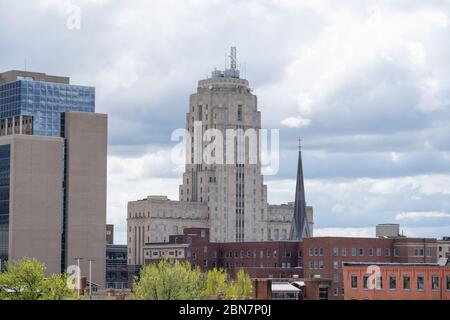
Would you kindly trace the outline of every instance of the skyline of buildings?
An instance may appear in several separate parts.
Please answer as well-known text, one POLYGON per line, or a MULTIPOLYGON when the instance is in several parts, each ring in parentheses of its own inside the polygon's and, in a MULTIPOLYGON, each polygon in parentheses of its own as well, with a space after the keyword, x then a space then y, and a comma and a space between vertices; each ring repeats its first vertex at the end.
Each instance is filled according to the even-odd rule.
MULTIPOLYGON (((377 292, 369 297, 365 286, 361 289, 357 282, 367 278, 367 272, 356 267, 366 264, 380 267, 389 279, 390 293, 378 292, 378 298, 448 298, 442 291, 450 278, 446 265, 450 254, 450 241, 433 239, 404 237, 398 224, 381 224, 376 226, 376 238, 328 237, 314 237, 312 207, 306 207, 301 146, 298 152, 296 201, 283 205, 267 204, 267 188, 263 183, 259 162, 250 164, 250 148, 240 147, 238 136, 233 154, 224 153, 225 157, 237 159, 244 154, 244 163, 207 163, 203 156, 199 164, 194 161, 197 142, 189 137, 188 157, 192 157, 192 163, 187 162, 182 184, 179 189, 180 201, 172 201, 164 196, 150 196, 143 200, 130 202, 128 215, 128 245, 114 244, 114 226, 107 224, 106 199, 107 115, 95 114, 95 90, 89 87, 71 86, 69 78, 22 71, 0 73, 0 111, 4 117, 0 119, 0 258, 2 263, 28 256, 44 262, 49 273, 63 272, 70 264, 80 263, 82 279, 87 279, 90 261, 96 263, 91 276, 95 290, 109 288, 130 290, 132 279, 144 265, 166 259, 187 261, 205 271, 215 268, 223 268, 231 275, 243 268, 252 278, 295 279, 294 283, 304 283, 295 296, 310 299, 376 299, 377 292), (412 273, 416 276, 411 283, 419 290, 392 293, 392 283, 412 273), (399 275, 386 274, 383 265, 392 263, 411 268, 399 275), (227 207, 231 207, 234 214, 227 222, 227 207), (217 230, 217 226, 234 225, 230 230, 217 230), (224 210, 218 213, 217 206, 223 203, 224 210), (263 226, 256 237, 256 225, 263 226), (260 210, 261 220, 253 214, 260 210), (437 266, 444 258, 446 262, 441 267, 437 266), (432 277, 430 290, 427 282, 432 277)), ((256 113, 256 96, 251 95, 247 81, 239 79, 239 71, 232 68, 223 72, 215 70, 210 79, 199 81, 198 93, 191 96, 187 122, 188 131, 194 136, 200 122, 200 135, 210 127, 228 135, 227 129, 260 128, 261 115, 256 113), (245 100, 238 99, 244 93, 245 100), (225 125, 219 119, 227 119, 225 125)), ((287 297, 292 295, 275 291, 284 286, 274 283, 274 297, 287 297)), ((201 154, 208 144, 201 143, 199 147, 201 154)))

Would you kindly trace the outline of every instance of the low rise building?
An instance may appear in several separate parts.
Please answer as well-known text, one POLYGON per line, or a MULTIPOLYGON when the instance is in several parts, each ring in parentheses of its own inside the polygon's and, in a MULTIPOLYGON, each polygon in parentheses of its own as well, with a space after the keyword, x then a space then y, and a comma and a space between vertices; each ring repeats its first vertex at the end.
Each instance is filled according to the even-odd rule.
POLYGON ((450 256, 450 237, 443 237, 442 239, 437 241, 437 259, 444 258, 446 258, 449 254, 450 256))
POLYGON ((164 259, 168 259, 184 261, 189 261, 193 267, 198 266, 203 272, 215 268, 224 268, 233 276, 238 270, 243 269, 253 278, 287 278, 295 276, 302 276, 302 254, 299 250, 299 246, 300 242, 292 241, 253 242, 235 243, 218 243, 210 242, 209 237, 209 230, 206 228, 186 228, 183 235, 178 235, 170 236, 168 243, 149 243, 144 245, 144 257, 145 264, 154 263, 164 259))
POLYGON ((345 293, 344 300, 450 300, 450 266, 446 258, 445 264, 427 263, 364 263, 350 262, 344 263, 343 269, 343 273, 345 293))
POLYGON ((209 241, 209 230, 205 228, 187 228, 182 235, 169 236, 169 242, 161 243, 147 243, 143 247, 144 264, 154 263, 166 258, 174 260, 188 261, 194 266, 199 266, 203 272, 217 267, 226 269, 230 275, 234 275, 238 270, 243 269, 253 278, 259 278, 300 279, 306 283, 307 296, 311 299, 323 299, 342 300, 345 296, 343 265, 350 262, 375 264, 380 263, 421 263, 432 264, 436 262, 436 239, 401 237, 397 238, 362 238, 340 237, 318 237, 306 238, 302 241, 279 241, 228 243, 215 243, 209 241))
POLYGON ((129 272, 127 262, 127 245, 121 245, 107 244, 106 249, 106 278, 105 280, 107 289, 111 288, 114 289, 130 289, 129 272))
MULTIPOLYGON (((304 275, 305 279, 319 278, 330 280, 329 294, 328 292, 329 299, 334 299, 343 300, 345 293, 342 270, 343 263, 347 262, 390 263, 394 262, 415 263, 436 263, 436 239, 416 238, 409 238, 405 237, 395 238, 366 238, 344 237, 314 237, 312 238, 305 238, 302 244, 303 253, 304 275)), ((325 291, 324 287, 321 291, 325 291)))

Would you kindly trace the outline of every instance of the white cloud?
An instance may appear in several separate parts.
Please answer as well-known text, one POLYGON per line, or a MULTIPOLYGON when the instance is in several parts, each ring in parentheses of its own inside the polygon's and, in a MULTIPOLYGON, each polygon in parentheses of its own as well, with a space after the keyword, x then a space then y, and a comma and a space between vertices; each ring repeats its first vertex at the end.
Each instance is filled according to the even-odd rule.
POLYGON ((391 160, 394 162, 399 162, 401 160, 402 156, 400 153, 395 152, 391 152, 390 155, 391 160))
MULTIPOLYGON (((374 6, 371 1, 254 0, 244 1, 198 0, 136 0, 132 2, 101 0, 78 0, 72 2, 81 6, 82 29, 78 31, 67 31, 65 7, 69 1, 49 0, 29 1, 3 1, 0 13, 0 41, 8 50, 0 50, 0 70, 22 68, 23 52, 27 52, 29 67, 37 71, 71 76, 73 83, 93 85, 97 88, 97 111, 108 113, 110 142, 108 193, 108 219, 117 224, 119 234, 125 232, 126 202, 152 194, 167 194, 176 200, 183 167, 172 164, 169 149, 160 145, 169 143, 171 130, 184 126, 189 97, 196 89, 196 81, 208 75, 216 66, 222 69, 224 53, 230 45, 238 46, 238 57, 255 92, 265 127, 283 126, 301 129, 306 147, 316 141, 320 146, 308 151, 312 161, 305 157, 305 175, 315 178, 306 180, 307 201, 314 206, 318 226, 359 226, 392 221, 399 212, 442 212, 450 208, 450 191, 448 125, 450 98, 450 77, 448 69, 449 4, 441 1, 409 1, 407 6, 402 2, 380 1, 374 6), (139 149, 140 155, 132 155, 131 149, 139 149), (439 149, 442 153, 424 153, 439 149), (334 179, 347 175, 347 179, 334 179)), ((270 180, 268 184, 270 203, 293 201, 295 194, 295 180, 270 180)), ((438 217, 443 224, 441 229, 428 229, 420 232, 450 232, 446 217, 438 217)), ((298 130, 286 130, 280 132, 284 142, 289 140, 298 130)), ((295 177, 295 166, 283 177, 295 177)), ((280 169, 285 166, 280 154, 280 169)))
POLYGON ((289 117, 281 121, 281 125, 282 124, 290 128, 299 128, 309 126, 311 122, 311 119, 305 119, 301 117, 289 117))
POLYGON ((398 220, 417 220, 426 219, 445 218, 449 219, 450 217, 450 213, 440 212, 424 211, 420 211, 422 212, 403 212, 396 214, 395 219, 398 220))

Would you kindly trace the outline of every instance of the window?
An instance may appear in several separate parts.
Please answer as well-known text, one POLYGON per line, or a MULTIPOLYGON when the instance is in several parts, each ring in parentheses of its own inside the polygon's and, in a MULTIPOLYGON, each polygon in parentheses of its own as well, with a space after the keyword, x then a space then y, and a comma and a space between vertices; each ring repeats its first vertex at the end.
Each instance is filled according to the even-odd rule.
POLYGON ((319 261, 319 268, 322 269, 324 268, 324 263, 321 259, 321 261, 319 261))
POLYGON ((334 296, 338 296, 339 294, 339 288, 335 288, 333 289, 334 295, 334 296))
POLYGON ((383 280, 382 276, 378 276, 380 277, 376 277, 376 289, 378 290, 382 290, 383 288, 383 280))
POLYGON ((364 248, 360 248, 359 250, 359 254, 360 256, 364 256, 364 248))
POLYGON ((439 290, 439 277, 437 276, 432 276, 432 290, 435 291, 439 290))
POLYGON ((410 277, 409 275, 405 275, 404 277, 403 275, 403 289, 406 290, 410 290, 410 277))
POLYGON ((351 278, 351 288, 353 289, 357 289, 357 277, 356 275, 352 275, 351 278))
POLYGON ((242 105, 238 105, 237 110, 237 119, 238 121, 242 121, 242 105))
POLYGON ((394 256, 398 257, 399 256, 398 249, 399 248, 394 248, 394 256))
POLYGON ((373 256, 373 248, 369 248, 368 251, 369 256, 373 256))
POLYGON ((323 256, 324 252, 323 248, 319 248, 319 256, 323 256))
POLYGON ((386 248, 385 250, 385 254, 386 256, 390 256, 390 248, 386 248))
POLYGON ((447 278, 447 291, 450 291, 450 275, 447 275, 446 280, 447 278))
POLYGON ((333 281, 335 282, 339 282, 339 272, 335 272, 333 276, 333 281))
POLYGON ((313 248, 309 248, 309 256, 313 256, 313 248))
POLYGON ((356 256, 356 248, 352 248, 351 250, 351 254, 352 256, 356 256))
POLYGON ((395 290, 396 288, 396 276, 392 275, 389 278, 389 289, 391 290, 395 290))
POLYGON ((338 261, 334 261, 333 264, 334 269, 338 269, 339 267, 339 262, 338 261))
POLYGON ((417 290, 422 291, 424 290, 424 277, 422 276, 417 276, 417 290))
POLYGON ((339 254, 339 248, 334 248, 333 250, 333 254, 334 256, 338 256, 339 254))
POLYGON ((368 289, 370 287, 368 286, 369 280, 369 276, 367 275, 366 274, 363 278, 363 287, 364 289, 368 289))
POLYGON ((381 256, 381 248, 377 248, 377 256, 381 256))
POLYGON ((346 248, 342 248, 342 256, 344 256, 345 257, 347 253, 347 252, 346 248))

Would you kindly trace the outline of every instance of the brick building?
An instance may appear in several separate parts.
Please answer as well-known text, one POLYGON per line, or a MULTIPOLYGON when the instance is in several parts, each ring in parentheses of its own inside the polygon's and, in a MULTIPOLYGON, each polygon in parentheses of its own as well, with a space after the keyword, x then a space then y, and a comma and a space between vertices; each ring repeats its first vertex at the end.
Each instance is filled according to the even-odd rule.
POLYGON ((296 241, 251 242, 237 243, 213 243, 209 241, 209 230, 206 228, 186 228, 183 235, 169 236, 169 243, 150 243, 145 245, 143 249, 143 253, 145 264, 153 263, 166 258, 188 261, 194 266, 198 266, 204 271, 214 268, 224 268, 232 275, 240 269, 244 269, 253 278, 289 278, 295 276, 303 277, 302 262, 302 253, 300 247, 301 243, 296 241))
POLYGON ((450 266, 447 261, 442 265, 431 263, 380 263, 373 265, 369 263, 344 263, 343 271, 345 294, 345 300, 450 300, 450 266))
POLYGON ((342 266, 344 262, 397 263, 436 263, 436 239, 412 238, 401 237, 395 238, 361 238, 339 237, 312 237, 314 238, 305 238, 300 248, 304 251, 303 260, 304 279, 318 278, 331 280, 328 295, 329 299, 343 299, 345 293, 342 270, 342 266))

